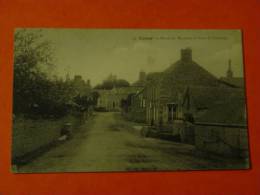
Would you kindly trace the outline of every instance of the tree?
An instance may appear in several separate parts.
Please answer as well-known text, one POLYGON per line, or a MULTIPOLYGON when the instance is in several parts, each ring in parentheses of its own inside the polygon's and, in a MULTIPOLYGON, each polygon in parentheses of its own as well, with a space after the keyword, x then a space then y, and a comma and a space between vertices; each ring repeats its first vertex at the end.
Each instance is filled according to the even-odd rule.
POLYGON ((118 79, 116 82, 117 87, 129 87, 130 86, 129 82, 123 79, 118 79))
POLYGON ((49 42, 42 39, 42 36, 40 32, 33 32, 21 29, 15 32, 14 41, 14 113, 27 112, 31 109, 38 107, 38 103, 46 93, 50 87, 50 83, 47 79, 47 75, 41 69, 41 67, 51 67, 53 58, 52 57, 51 47, 49 42), (39 101, 35 101, 37 98, 39 101))
POLYGON ((50 42, 50 41, 44 39, 43 36, 40 31, 32 31, 21 29, 23 30, 18 30, 15 32, 14 41, 15 39, 14 46, 14 66, 15 68, 25 72, 36 72, 43 71, 39 69, 48 66, 49 68, 54 65, 53 64, 53 48, 50 42))
POLYGON ((92 91, 92 95, 91 93, 93 100, 93 105, 96 106, 98 102, 98 97, 99 99, 100 95, 98 92, 94 91, 93 93, 92 91))
POLYGON ((22 30, 15 31, 14 50, 14 105, 13 110, 15 114, 23 114, 29 116, 49 116, 53 115, 58 117, 67 113, 67 103, 71 101, 72 99, 71 95, 73 90, 71 84, 57 78, 52 80, 49 73, 54 67, 54 53, 53 46, 47 39, 46 41, 40 31, 22 30))
POLYGON ((105 80, 101 83, 103 84, 99 84, 94 88, 97 89, 113 89, 115 86, 115 88, 124 87, 128 87, 130 86, 129 82, 123 79, 117 79, 115 80, 105 80))

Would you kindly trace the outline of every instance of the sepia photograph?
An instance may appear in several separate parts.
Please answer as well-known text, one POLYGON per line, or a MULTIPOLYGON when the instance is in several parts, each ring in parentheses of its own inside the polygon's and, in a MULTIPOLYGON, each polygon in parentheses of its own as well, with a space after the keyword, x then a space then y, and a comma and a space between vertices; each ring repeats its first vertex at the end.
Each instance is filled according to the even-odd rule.
POLYGON ((13 173, 91 172, 122 172, 167 171, 216 170, 233 170, 250 169, 250 162, 243 55, 242 30, 196 30, 152 29, 82 29, 50 28, 18 28, 14 31, 13 80, 12 151, 11 160, 13 173))

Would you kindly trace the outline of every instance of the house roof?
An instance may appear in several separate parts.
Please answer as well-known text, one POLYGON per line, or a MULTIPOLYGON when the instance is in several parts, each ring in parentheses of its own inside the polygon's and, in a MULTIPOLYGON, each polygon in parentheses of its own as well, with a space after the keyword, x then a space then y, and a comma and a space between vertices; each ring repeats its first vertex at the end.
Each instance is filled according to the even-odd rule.
POLYGON ((195 121, 198 122, 224 123, 233 124, 245 124, 246 122, 245 110, 246 106, 245 98, 245 94, 243 89, 236 88, 218 87, 193 87, 195 86, 189 88, 190 103, 193 108, 195 108, 195 121))
POLYGON ((131 93, 135 93, 142 90, 144 88, 140 87, 137 87, 131 86, 129 87, 124 87, 109 89, 111 90, 105 89, 101 89, 95 90, 101 95, 117 95, 115 94, 126 95, 131 93))
POLYGON ((225 77, 221 77, 220 80, 221 80, 232 85, 239 87, 244 88, 244 78, 242 77, 235 77, 229 78, 225 77))
POLYGON ((172 83, 181 84, 193 85, 212 86, 217 86, 220 84, 219 79, 203 68, 198 64, 192 60, 188 61, 186 61, 180 60, 173 64, 163 72, 163 76, 162 80, 163 84, 168 84, 172 83))

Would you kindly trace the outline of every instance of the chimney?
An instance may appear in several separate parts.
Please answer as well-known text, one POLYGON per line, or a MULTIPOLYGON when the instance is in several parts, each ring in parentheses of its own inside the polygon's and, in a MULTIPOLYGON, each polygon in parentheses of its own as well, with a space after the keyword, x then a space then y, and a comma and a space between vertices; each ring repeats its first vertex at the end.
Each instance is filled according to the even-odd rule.
POLYGON ((139 80, 140 82, 144 82, 146 79, 146 73, 144 71, 140 71, 139 76, 139 80))
POLYGON ((184 61, 192 61, 192 50, 189 48, 185 48, 187 49, 181 49, 181 60, 184 61))
POLYGON ((229 59, 228 62, 228 69, 231 70, 231 59, 229 59))
POLYGON ((91 86, 90 79, 87 80, 87 85, 90 87, 91 86))

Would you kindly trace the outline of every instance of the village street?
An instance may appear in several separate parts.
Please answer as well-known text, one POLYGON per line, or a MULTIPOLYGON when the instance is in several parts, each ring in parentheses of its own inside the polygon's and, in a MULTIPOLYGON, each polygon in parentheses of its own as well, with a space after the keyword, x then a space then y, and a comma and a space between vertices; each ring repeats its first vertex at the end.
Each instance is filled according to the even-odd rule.
POLYGON ((151 138, 145 138, 141 136, 137 124, 127 121, 122 117, 120 113, 112 112, 98 112, 83 125, 80 128, 78 132, 74 135, 72 139, 52 149, 31 162, 19 168, 19 172, 82 172, 111 171, 144 171, 167 170, 182 170, 201 169, 236 168, 236 166, 241 166, 241 162, 212 158, 209 159, 197 152, 194 146, 170 141, 151 138))

